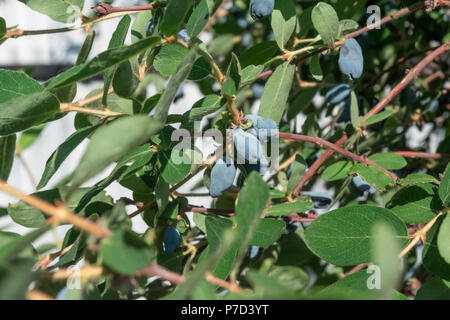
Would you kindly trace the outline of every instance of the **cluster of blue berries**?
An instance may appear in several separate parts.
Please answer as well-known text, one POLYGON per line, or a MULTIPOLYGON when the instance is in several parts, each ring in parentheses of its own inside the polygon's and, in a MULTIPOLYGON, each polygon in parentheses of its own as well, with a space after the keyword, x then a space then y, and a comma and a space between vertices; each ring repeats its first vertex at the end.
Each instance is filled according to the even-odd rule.
MULTIPOLYGON (((247 115, 241 120, 247 129, 245 130, 238 126, 232 130, 233 136, 233 141, 236 157, 239 164, 242 164, 247 174, 253 171, 257 171, 263 175, 267 170, 269 165, 269 161, 264 153, 262 142, 268 143, 272 138, 276 138, 278 131, 278 126, 275 121, 270 119, 264 120, 262 117, 254 115, 247 115)), ((217 160, 211 171, 210 180, 210 187, 209 192, 212 197, 217 197, 221 195, 233 184, 237 170, 233 160, 224 156, 217 160)))

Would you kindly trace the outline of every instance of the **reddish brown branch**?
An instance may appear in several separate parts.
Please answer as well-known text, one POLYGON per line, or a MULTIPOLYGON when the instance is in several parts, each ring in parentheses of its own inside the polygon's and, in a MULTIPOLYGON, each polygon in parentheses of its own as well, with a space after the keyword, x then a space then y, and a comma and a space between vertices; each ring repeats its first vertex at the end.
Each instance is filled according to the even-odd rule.
POLYGON ((188 206, 184 208, 185 213, 186 212, 203 213, 210 213, 222 216, 231 217, 235 215, 236 214, 232 211, 224 209, 206 208, 202 207, 188 206))
POLYGON ((416 78, 423 69, 437 57, 443 53, 450 49, 450 42, 447 42, 433 51, 411 70, 408 73, 387 96, 368 112, 364 117, 364 122, 370 117, 378 113, 402 91, 408 84, 416 78))
POLYGON ((151 264, 136 275, 141 276, 146 276, 148 277, 157 276, 174 284, 180 284, 184 282, 185 280, 184 276, 166 269, 163 267, 157 264, 151 264))
POLYGON ((268 71, 261 73, 257 78, 257 79, 261 79, 271 75, 273 72, 272 70, 268 70, 268 71))
MULTIPOLYGON (((303 187, 315 174, 320 167, 334 152, 332 149, 329 149, 320 157, 317 159, 302 178, 300 182, 292 194, 292 197, 297 197, 300 193, 303 187)), ((338 140, 335 145, 339 147, 343 145, 348 138, 347 136, 344 136, 338 140)))
POLYGON ((367 263, 362 263, 364 264, 360 264, 351 269, 349 272, 345 273, 339 275, 340 278, 344 278, 345 277, 353 274, 358 272, 366 267, 367 267, 367 263))
POLYGON ((377 28, 381 25, 389 22, 411 13, 419 9, 425 5, 422 3, 417 3, 409 7, 404 8, 394 12, 391 14, 385 17, 379 21, 374 23, 370 25, 359 29, 351 33, 345 35, 344 38, 345 39, 353 38, 358 36, 366 32, 375 28, 377 28))
POLYGON ((421 158, 440 159, 450 159, 450 154, 427 153, 422 152, 404 151, 395 151, 392 153, 394 153, 403 157, 412 158, 421 158))
MULTIPOLYGON (((156 8, 153 4, 145 5, 141 6, 127 7, 115 7, 109 4, 104 2, 100 2, 96 7, 92 7, 91 9, 96 12, 100 15, 107 15, 113 13, 120 12, 137 11, 152 10, 156 8)), ((165 6, 166 5, 163 3, 157 5, 161 7, 165 6)))
POLYGON ((346 157, 373 167, 377 168, 382 171, 397 182, 398 179, 397 175, 390 171, 371 161, 366 158, 364 158, 344 149, 337 145, 317 137, 311 137, 302 135, 285 133, 279 133, 279 138, 291 139, 299 141, 310 142, 315 144, 322 148, 330 149, 346 157))

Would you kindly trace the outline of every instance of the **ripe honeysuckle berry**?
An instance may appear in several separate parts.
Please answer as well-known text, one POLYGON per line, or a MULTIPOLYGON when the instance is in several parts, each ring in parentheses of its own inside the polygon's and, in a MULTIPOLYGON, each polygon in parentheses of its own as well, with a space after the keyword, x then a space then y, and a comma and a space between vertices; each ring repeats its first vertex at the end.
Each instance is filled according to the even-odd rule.
POLYGON ((286 223, 286 227, 284 231, 284 234, 290 234, 295 232, 300 224, 301 223, 296 221, 292 223, 286 223))
POLYGON ((349 77, 350 80, 358 79, 362 75, 363 69, 363 57, 362 50, 360 46, 356 40, 351 38, 346 40, 340 51, 339 57, 339 61, 338 61, 341 72, 349 77))
POLYGON ((326 93, 325 98, 327 102, 328 103, 334 105, 339 103, 343 101, 350 96, 351 92, 351 90, 350 85, 346 84, 338 84, 332 88, 326 93))
POLYGON ((261 116, 249 114, 244 116, 244 119, 250 119, 252 121, 252 125, 255 129, 257 128, 257 124, 259 120, 263 120, 261 116))
POLYGON ((250 13, 250 14, 254 20, 259 20, 272 14, 272 13, 274 9, 274 0, 251 0, 249 9, 250 13))
POLYGON ((275 121, 271 119, 267 119, 265 120, 259 119, 256 125, 259 140, 264 141, 264 142, 269 140, 274 137, 278 134, 278 126, 275 121))
POLYGON ((179 31, 178 36, 185 42, 189 42, 190 40, 190 38, 188 34, 186 29, 181 29, 183 30, 179 31))
POLYGON ((322 192, 318 192, 306 191, 301 193, 308 196, 310 196, 314 204, 314 208, 317 209, 325 209, 329 207, 333 200, 333 197, 327 193, 322 192))
POLYGON ((154 18, 151 18, 148 24, 146 34, 147 37, 152 35, 154 33, 155 27, 155 23, 154 18))
POLYGON ((374 187, 370 186, 367 182, 358 175, 357 175, 353 177, 351 182, 349 186, 350 191, 356 195, 360 196, 361 195, 366 191, 370 193, 370 194, 374 194, 378 192, 377 191, 374 187))
POLYGON ((260 141, 256 137, 251 134, 244 131, 239 127, 236 127, 233 131, 233 139, 236 150, 238 160, 242 163, 257 164, 259 160, 263 156, 262 147, 260 141))
POLYGON ((255 258, 258 254, 259 250, 259 247, 255 246, 249 246, 247 253, 247 256, 251 259, 255 258))
POLYGON ((339 111, 343 110, 340 116, 337 121, 338 122, 347 122, 351 120, 351 109, 350 111, 351 105, 351 99, 349 96, 348 98, 341 102, 336 105, 336 106, 339 111))
POLYGON ((69 288, 65 287, 64 288, 60 290, 57 294, 55 298, 57 300, 67 300, 67 297, 68 289, 69 288))
POLYGON ((181 239, 180 234, 177 229, 171 226, 170 226, 165 229, 164 235, 164 239, 163 243, 164 245, 164 249, 166 253, 173 253, 175 249, 179 246, 181 239))
POLYGON ((264 86, 263 85, 258 83, 254 83, 252 86, 253 97, 256 99, 260 99, 262 96, 264 90, 264 86))
POLYGON ((223 192, 229 188, 233 183, 235 178, 236 172, 236 167, 231 162, 227 163, 226 157, 222 157, 217 160, 211 171, 210 180, 210 185, 209 194, 213 197, 217 197, 223 194, 223 192))

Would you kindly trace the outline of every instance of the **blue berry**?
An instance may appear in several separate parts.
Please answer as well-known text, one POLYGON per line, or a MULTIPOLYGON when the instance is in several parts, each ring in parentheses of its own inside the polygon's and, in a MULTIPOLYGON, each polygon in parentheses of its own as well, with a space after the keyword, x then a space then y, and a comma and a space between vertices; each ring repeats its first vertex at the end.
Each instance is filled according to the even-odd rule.
POLYGON ((252 86, 253 97, 256 99, 260 99, 262 96, 264 88, 264 85, 256 83, 255 82, 252 86))
POLYGON ((351 99, 349 96, 348 98, 338 104, 337 104, 336 108, 337 107, 339 111, 343 109, 343 111, 337 121, 338 122, 346 122, 351 120, 351 109, 350 111, 351 105, 351 99))
POLYGON ((239 127, 236 127, 233 131, 233 139, 237 154, 237 157, 240 163, 257 164, 259 160, 263 157, 263 153, 261 144, 257 137, 251 134, 244 131, 239 127))
POLYGON ((170 226, 165 229, 164 236, 164 248, 165 252, 170 254, 174 252, 175 249, 179 246, 181 239, 180 235, 177 229, 173 227, 170 226))
POLYGON ((247 256, 251 259, 255 258, 258 254, 259 250, 259 247, 255 246, 249 246, 247 253, 247 256))
POLYGON ((351 87, 347 84, 338 84, 328 91, 325 96, 326 101, 330 104, 334 105, 339 103, 343 101, 350 96, 351 92, 351 87))
POLYGON ((352 38, 346 40, 340 51, 339 60, 339 66, 342 73, 348 76, 350 80, 358 79, 362 75, 363 69, 363 59, 362 50, 360 46, 356 40, 352 38))
POLYGON ((218 159, 212 169, 211 174, 209 194, 213 197, 217 197, 219 196, 232 185, 235 178, 236 172, 236 167, 231 163, 226 163, 226 157, 221 157, 223 158, 218 159))
POLYGON ((371 194, 374 194, 378 191, 373 187, 371 186, 364 180, 358 175, 357 175, 353 177, 349 187, 352 193, 359 196, 363 195, 364 192, 367 191, 371 194))
POLYGON ((301 193, 308 196, 310 196, 314 204, 314 208, 317 209, 325 209, 329 207, 333 200, 333 197, 328 194, 329 193, 319 192, 306 191, 301 193))
POLYGON ((181 29, 183 30, 179 31, 178 36, 185 42, 189 42, 190 40, 190 38, 188 34, 186 29, 181 29))
POLYGON ((255 128, 257 128, 257 124, 259 120, 263 120, 261 116, 249 114, 244 116, 244 119, 248 119, 252 121, 252 126, 255 128))
POLYGON ((67 297, 68 289, 69 288, 65 287, 64 288, 60 290, 57 294, 55 298, 57 300, 67 300, 67 297))
POLYGON ((259 20, 263 18, 264 17, 271 15, 274 9, 274 0, 251 0, 250 5, 250 14, 254 20, 259 20))
POLYGON ((151 18, 148 24, 146 34, 147 37, 152 35, 154 33, 155 27, 155 22, 153 18, 151 18))
POLYGON ((265 120, 259 119, 258 120, 256 126, 255 126, 257 130, 258 134, 258 138, 263 141, 266 141, 273 137, 275 137, 278 133, 278 126, 274 120, 270 119, 265 120))

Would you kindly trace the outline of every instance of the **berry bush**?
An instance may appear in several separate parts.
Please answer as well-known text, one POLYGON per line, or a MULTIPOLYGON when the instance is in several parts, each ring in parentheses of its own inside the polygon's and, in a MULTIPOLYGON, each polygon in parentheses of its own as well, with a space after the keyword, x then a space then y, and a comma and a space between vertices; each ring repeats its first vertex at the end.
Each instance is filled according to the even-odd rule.
POLYGON ((449 70, 450 60, 449 1, 345 0, 309 1, 279 0, 184 0, 150 1, 139 6, 119 7, 111 1, 98 3, 94 8, 84 8, 84 0, 19 0, 32 9, 68 26, 63 28, 26 30, 8 24, 8 16, 0 17, 0 44, 40 34, 84 32, 86 37, 74 66, 41 83, 31 77, 28 69, 16 71, 0 69, 0 190, 18 199, 16 203, 1 204, 0 215, 28 229, 24 235, 0 230, 0 299, 306 299, 450 299, 450 127, 449 70), (40 136, 46 140, 44 126, 69 114, 75 112, 74 131, 51 155, 33 194, 22 193, 19 181, 8 180, 14 159, 40 136), (205 135, 212 130, 219 135, 216 152, 207 154, 190 139, 181 149, 180 142, 173 138, 176 133, 205 135), (95 57, 89 54, 96 37, 96 25, 111 18, 118 21, 108 47, 95 57), (84 140, 89 142, 74 172, 59 182, 53 177, 65 160, 84 140), (190 94, 184 83, 195 84, 204 97, 180 114, 172 102, 190 94), (62 242, 34 247, 35 240, 62 225, 70 226, 62 242), (74 101, 78 83, 100 75, 105 83, 82 99, 74 101), (132 197, 111 198, 106 189, 115 182, 129 190, 132 197), (140 215, 147 228, 144 233, 133 232, 133 219, 140 215), (187 194, 178 190, 194 179, 198 180, 187 194), (209 208, 194 202, 199 197, 209 197, 209 208), (113 163, 113 168, 103 180, 96 177, 113 163), (432 128, 423 138, 413 135, 424 128, 432 128), (159 90, 155 95, 147 95, 150 84, 159 90))

